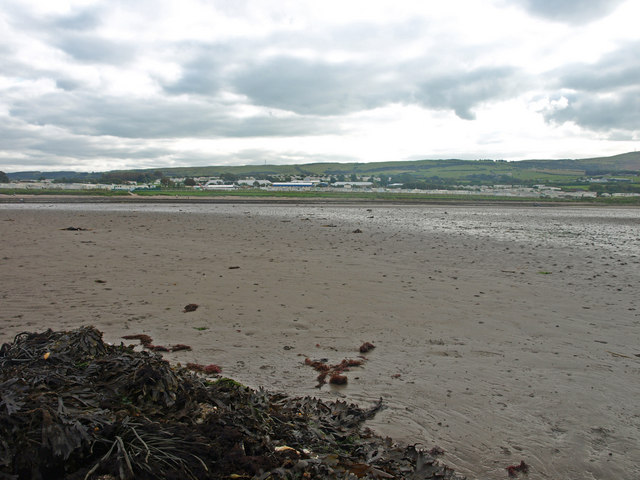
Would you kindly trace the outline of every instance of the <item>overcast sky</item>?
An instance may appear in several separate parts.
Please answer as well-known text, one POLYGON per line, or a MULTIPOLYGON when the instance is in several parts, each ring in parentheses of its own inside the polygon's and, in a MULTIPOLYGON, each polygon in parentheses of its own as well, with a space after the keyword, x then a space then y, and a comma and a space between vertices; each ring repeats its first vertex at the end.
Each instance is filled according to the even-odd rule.
POLYGON ((64 170, 90 171, 177 166, 403 160, 429 158, 499 159, 576 158, 609 155, 637 150, 640 140, 640 0, 421 0, 308 0, 179 0, 0 0, 0 171, 64 170))

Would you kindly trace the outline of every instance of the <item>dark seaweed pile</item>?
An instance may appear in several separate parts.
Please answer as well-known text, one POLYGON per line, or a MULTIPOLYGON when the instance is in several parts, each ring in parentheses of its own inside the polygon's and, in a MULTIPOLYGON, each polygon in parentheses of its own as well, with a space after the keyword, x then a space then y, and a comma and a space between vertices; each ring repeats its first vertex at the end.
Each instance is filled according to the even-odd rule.
POLYGON ((434 455, 409 446, 401 447, 362 428, 362 424, 382 407, 381 402, 367 410, 342 402, 324 402, 311 398, 293 398, 250 389, 228 379, 210 380, 181 368, 173 367, 156 353, 134 351, 132 346, 111 346, 102 342, 102 333, 91 326, 68 332, 22 333, 0 349, 0 479, 134 479, 230 479, 312 479, 365 478, 450 479, 461 478, 436 461, 434 455))

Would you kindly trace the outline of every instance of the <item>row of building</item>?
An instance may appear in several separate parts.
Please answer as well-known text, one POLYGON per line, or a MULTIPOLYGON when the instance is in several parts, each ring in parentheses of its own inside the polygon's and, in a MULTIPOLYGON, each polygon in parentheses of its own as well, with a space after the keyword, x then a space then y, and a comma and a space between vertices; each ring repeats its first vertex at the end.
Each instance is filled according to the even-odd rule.
MULTIPOLYGON (((245 188, 258 188, 269 191, 286 190, 311 190, 334 191, 354 190, 366 192, 396 192, 416 194, 443 195, 475 195, 509 197, 568 198, 594 198, 598 196, 627 197, 640 196, 638 193, 599 193, 585 190, 565 191, 558 187, 539 185, 528 187, 514 185, 472 186, 458 186, 451 189, 431 189, 427 190, 403 188, 403 184, 391 184, 384 187, 380 187, 369 181, 346 181, 329 183, 323 179, 308 178, 286 182, 272 182, 268 180, 251 178, 239 180, 233 183, 225 183, 221 178, 195 178, 196 185, 189 187, 195 190, 235 190, 245 188)), ((120 190, 130 191, 155 189, 160 187, 159 181, 148 184, 139 184, 135 182, 124 184, 57 183, 45 180, 36 182, 22 182, 0 183, 0 189, 11 190, 21 189, 34 190, 42 189, 65 190, 87 190, 98 189, 115 191, 120 190)), ((171 180, 177 184, 183 183, 185 179, 176 178, 171 180)))

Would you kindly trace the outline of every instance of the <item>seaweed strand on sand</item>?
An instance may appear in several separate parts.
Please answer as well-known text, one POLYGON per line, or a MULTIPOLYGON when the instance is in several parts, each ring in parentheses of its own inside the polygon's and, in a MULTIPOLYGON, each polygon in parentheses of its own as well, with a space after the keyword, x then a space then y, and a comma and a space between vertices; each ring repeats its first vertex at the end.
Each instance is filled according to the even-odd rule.
POLYGON ((232 380, 223 378, 213 381, 199 374, 171 365, 155 352, 135 351, 132 346, 104 344, 101 332, 91 326, 71 331, 22 333, 0 348, 0 478, 23 479, 116 479, 187 478, 191 479, 266 478, 372 478, 459 479, 453 471, 438 462, 431 453, 397 445, 362 428, 364 422, 382 408, 381 400, 367 410, 344 402, 325 402, 312 398, 295 398, 248 388, 232 380))

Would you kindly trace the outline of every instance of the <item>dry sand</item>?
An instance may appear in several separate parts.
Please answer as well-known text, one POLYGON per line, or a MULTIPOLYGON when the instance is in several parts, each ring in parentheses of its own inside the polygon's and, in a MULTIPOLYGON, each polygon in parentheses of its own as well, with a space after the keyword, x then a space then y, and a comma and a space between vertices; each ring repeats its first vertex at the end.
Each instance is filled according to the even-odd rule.
POLYGON ((469 225, 455 207, 349 207, 197 206, 149 207, 0 205, 0 232, 2 237, 0 300, 0 341, 10 341, 17 332, 95 325, 105 333, 105 341, 120 342, 122 335, 146 333, 158 344, 186 343, 193 351, 163 354, 172 362, 218 363, 225 374, 253 387, 330 399, 339 397, 368 406, 382 396, 388 407, 369 424, 379 433, 404 442, 443 447, 445 461, 470 478, 507 478, 505 467, 523 460, 531 466, 530 479, 640 479, 640 294, 640 247, 615 237, 617 224, 640 231, 640 213, 637 209, 619 221, 608 210, 579 222, 588 231, 602 229, 596 241, 546 241, 545 227, 560 239, 563 226, 535 213, 505 238, 483 232, 487 222, 469 225), (315 388, 315 372, 303 363, 306 357, 334 362, 358 356, 357 347, 366 340, 376 345, 364 366, 348 372, 348 386, 315 388), (416 212, 437 228, 415 228, 416 212), (537 239, 530 234, 530 222, 540 222, 537 239), (189 302, 200 305, 196 312, 182 313, 189 302), (87 229, 80 231, 61 230, 71 226, 87 229))

